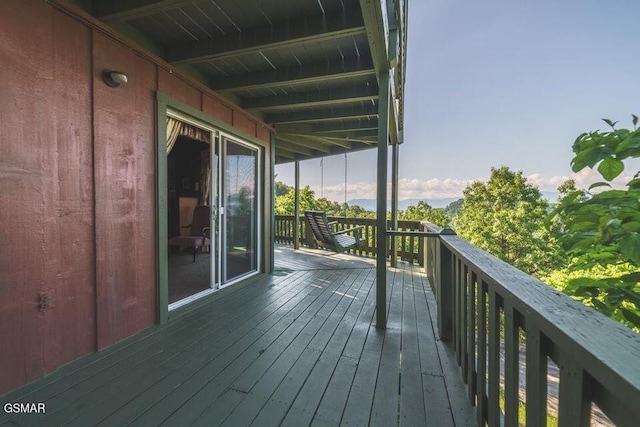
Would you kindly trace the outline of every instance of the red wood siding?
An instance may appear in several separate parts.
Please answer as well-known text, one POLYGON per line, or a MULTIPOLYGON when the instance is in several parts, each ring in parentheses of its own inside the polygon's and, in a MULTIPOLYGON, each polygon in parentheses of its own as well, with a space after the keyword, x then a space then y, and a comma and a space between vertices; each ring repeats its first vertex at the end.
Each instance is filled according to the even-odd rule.
POLYGON ((257 123, 252 119, 243 113, 239 111, 234 111, 233 118, 233 125, 236 127, 253 136, 257 136, 257 132, 256 128, 257 123))
POLYGON ((233 124, 233 108, 225 104, 221 101, 209 95, 204 94, 203 99, 203 112, 212 116, 229 124, 233 124))
POLYGON ((162 92, 175 99, 196 109, 200 110, 202 105, 202 93, 177 76, 161 68, 158 72, 158 89, 162 92))
POLYGON ((90 98, 90 31, 76 21, 57 13, 40 1, 0 2, 0 63, 10 65, 3 67, 3 77, 0 81, 0 115, 4 124, 0 131, 0 333, 0 393, 43 375, 52 369, 95 349, 95 307, 92 172, 90 98), (39 311, 39 293, 46 293, 51 299, 47 311, 39 311))
POLYGON ((124 46, 118 45, 100 34, 94 34, 94 141, 96 184, 95 192, 96 198, 97 283, 98 309, 97 315, 98 347, 103 348, 155 323, 156 314, 155 231, 155 107, 156 67, 124 46), (110 88, 103 83, 100 76, 103 69, 116 69, 128 74, 129 83, 117 89, 110 88))
POLYGON ((257 132, 256 137, 263 141, 268 142, 270 141, 270 137, 271 133, 269 128, 262 124, 258 124, 257 127, 257 132))
POLYGON ((88 26, 89 16, 71 17, 41 0, 0 1, 0 64, 6 64, 0 84, 0 116, 5 124, 0 131, 0 320, 0 394, 42 376, 65 363, 112 344, 157 322, 156 223, 156 89, 266 142, 268 151, 269 128, 202 88, 164 70, 140 51, 88 26), (106 86, 100 77, 103 69, 116 69, 128 73, 129 84, 116 90, 106 86), (44 293, 52 300, 46 311, 39 311, 39 295, 44 293))

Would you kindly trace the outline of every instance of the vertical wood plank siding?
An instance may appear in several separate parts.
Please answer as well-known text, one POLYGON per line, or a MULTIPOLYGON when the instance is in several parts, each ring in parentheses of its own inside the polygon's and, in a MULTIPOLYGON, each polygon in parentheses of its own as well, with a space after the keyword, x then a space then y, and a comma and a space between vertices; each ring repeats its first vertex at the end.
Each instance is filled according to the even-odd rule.
POLYGON ((54 12, 41 1, 0 2, 0 62, 3 66, 3 77, 0 81, 2 127, 0 133, 0 279, 0 393, 43 375, 56 367, 95 349, 94 222, 93 211, 91 117, 88 113, 91 107, 91 33, 89 29, 69 18, 54 12), (40 311, 40 299, 47 299, 47 307, 40 311))
POLYGON ((98 349, 106 347, 156 322, 155 221, 153 214, 155 205, 155 118, 154 93, 156 88, 155 65, 146 61, 124 46, 112 45, 112 41, 99 33, 93 33, 93 64, 96 75, 103 69, 126 70, 130 83, 115 90, 102 83, 101 79, 93 79, 94 144, 96 225, 96 240, 97 256, 96 263, 97 319, 98 349))
MULTIPOLYGON (((65 11, 40 0, 0 1, 0 63, 6 64, 0 84, 0 114, 4 124, 0 133, 0 260, 0 341, 0 394, 42 376, 69 361, 112 344, 157 322, 156 223, 156 90, 179 101, 262 140, 269 154, 270 129, 246 112, 230 104, 178 72, 137 47, 125 43, 104 26, 87 15, 65 11), (103 69, 118 69, 127 73, 130 83, 115 90, 104 85, 101 77, 103 69)), ((265 223, 264 232, 268 237, 270 223, 265 223)), ((265 161, 265 175, 271 164, 265 161)))
MULTIPOLYGON (((453 323, 452 346, 456 353, 456 360, 467 383, 469 401, 475 405, 478 425, 493 425, 518 426, 521 394, 526 394, 526 425, 546 425, 549 398, 547 389, 548 361, 554 361, 559 367, 559 394, 552 398, 558 400, 560 426, 589 426, 592 401, 617 425, 634 426, 640 417, 640 370, 640 336, 613 321, 481 250, 455 235, 444 235, 442 228, 423 222, 423 230, 440 233, 439 238, 424 238, 426 273, 438 298, 438 317, 453 323), (446 282, 452 283, 452 304, 441 293, 446 282), (526 385, 522 391, 520 369, 524 369, 526 385), (504 410, 500 405, 504 394, 504 410), (526 340, 521 342, 521 331, 526 340)), ((448 337, 440 330, 442 340, 448 337)))

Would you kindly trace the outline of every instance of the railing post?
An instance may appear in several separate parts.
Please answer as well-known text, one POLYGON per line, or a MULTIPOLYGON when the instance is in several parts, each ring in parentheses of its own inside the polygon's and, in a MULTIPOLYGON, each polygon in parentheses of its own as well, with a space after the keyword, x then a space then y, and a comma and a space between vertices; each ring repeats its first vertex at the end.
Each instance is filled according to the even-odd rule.
MULTIPOLYGON (((454 275, 454 269, 453 254, 439 236, 436 248, 437 270, 436 287, 438 310, 438 326, 440 338, 443 342, 450 340, 452 336, 453 314, 453 297, 454 275)), ((456 235, 451 229, 444 229, 439 232, 440 236, 447 235, 456 235)))

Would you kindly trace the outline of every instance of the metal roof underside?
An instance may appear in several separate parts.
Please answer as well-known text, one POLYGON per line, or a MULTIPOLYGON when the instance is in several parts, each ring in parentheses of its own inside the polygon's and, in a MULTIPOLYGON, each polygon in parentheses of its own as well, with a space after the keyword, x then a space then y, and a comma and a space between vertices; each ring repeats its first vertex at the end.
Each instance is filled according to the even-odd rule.
POLYGON ((377 147, 378 95, 375 58, 371 51, 371 28, 365 25, 368 1, 354 0, 125 0, 100 1, 95 0, 92 12, 97 18, 153 50, 168 62, 184 70, 210 87, 275 128, 276 164, 377 147))

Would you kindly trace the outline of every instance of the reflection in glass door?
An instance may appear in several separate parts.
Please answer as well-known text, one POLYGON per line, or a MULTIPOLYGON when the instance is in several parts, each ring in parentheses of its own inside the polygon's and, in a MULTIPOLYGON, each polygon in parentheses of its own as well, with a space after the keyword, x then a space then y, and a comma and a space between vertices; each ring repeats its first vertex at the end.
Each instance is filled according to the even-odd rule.
POLYGON ((224 283, 257 270, 258 266, 258 177, 259 160, 258 150, 252 147, 229 139, 225 139, 223 196, 224 200, 224 232, 225 252, 223 256, 223 265, 224 283))

